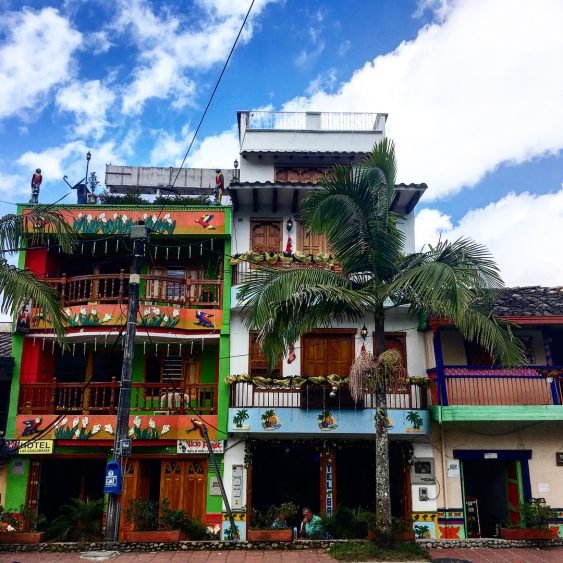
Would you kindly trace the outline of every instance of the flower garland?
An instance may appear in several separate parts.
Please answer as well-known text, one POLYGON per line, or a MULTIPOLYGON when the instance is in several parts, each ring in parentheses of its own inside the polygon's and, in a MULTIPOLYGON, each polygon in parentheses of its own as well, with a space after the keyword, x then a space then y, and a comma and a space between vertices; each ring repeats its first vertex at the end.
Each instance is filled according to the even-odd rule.
POLYGON ((265 262, 270 265, 275 265, 279 262, 283 265, 290 265, 294 263, 312 263, 329 268, 334 267, 334 258, 327 253, 322 252, 317 254, 306 254, 297 250, 293 253, 281 252, 272 252, 274 251, 265 252, 249 251, 245 253, 238 253, 230 258, 230 265, 234 266, 246 261, 253 263, 258 263, 265 262))
POLYGON ((307 376, 303 377, 298 375, 281 378, 264 377, 256 376, 252 377, 247 374, 235 374, 225 378, 225 382, 229 385, 237 383, 251 383, 259 387, 276 387, 300 389, 306 383, 310 383, 318 385, 329 384, 334 387, 339 387, 349 383, 349 377, 343 377, 335 374, 331 374, 327 376, 307 376))

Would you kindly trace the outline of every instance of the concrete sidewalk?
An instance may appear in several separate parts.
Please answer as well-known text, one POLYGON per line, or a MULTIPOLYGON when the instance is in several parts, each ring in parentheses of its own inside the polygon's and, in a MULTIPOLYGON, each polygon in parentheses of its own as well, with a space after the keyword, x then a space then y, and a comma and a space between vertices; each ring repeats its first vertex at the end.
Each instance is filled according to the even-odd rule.
MULTIPOLYGON (((323 550, 256 550, 249 551, 234 550, 230 551, 196 551, 119 553, 103 552, 64 553, 38 552, 22 552, 8 553, 0 552, 0 563, 60 563, 94 561, 102 561, 122 563, 128 562, 143 563, 164 563, 168 562, 211 563, 271 563, 302 562, 313 563, 335 561, 323 550)), ((563 546, 545 549, 525 548, 501 549, 475 548, 443 549, 429 549, 432 560, 438 563, 563 563, 563 546)))

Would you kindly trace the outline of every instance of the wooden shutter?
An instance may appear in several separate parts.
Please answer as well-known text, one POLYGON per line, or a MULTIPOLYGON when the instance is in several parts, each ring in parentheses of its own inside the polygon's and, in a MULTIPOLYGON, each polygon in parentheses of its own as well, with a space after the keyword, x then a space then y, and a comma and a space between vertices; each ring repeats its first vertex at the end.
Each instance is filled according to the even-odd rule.
POLYGON ((273 370, 269 371, 267 361, 263 354, 258 341, 257 341, 257 332, 249 332, 249 374, 251 377, 271 375, 274 377, 282 377, 282 360, 280 359, 273 370))
POLYGON ((207 473, 207 461, 203 459, 185 461, 186 471, 184 486, 185 486, 184 495, 185 500, 184 505, 184 509, 186 513, 202 522, 204 521, 206 513, 206 495, 207 473))
POLYGON ((255 251, 262 252, 272 251, 279 252, 282 250, 282 238, 283 232, 281 220, 262 220, 256 219, 251 221, 251 241, 250 248, 255 251))
POLYGON ((322 234, 313 234, 306 230, 302 223, 298 222, 297 241, 297 249, 306 254, 318 254, 322 252, 329 254, 331 253, 327 240, 326 235, 322 234))
POLYGON ((355 350, 355 343, 354 334, 350 332, 330 332, 328 333, 311 333, 303 336, 301 340, 302 354, 302 374, 310 376, 326 376, 332 374, 347 376, 354 358, 355 350))

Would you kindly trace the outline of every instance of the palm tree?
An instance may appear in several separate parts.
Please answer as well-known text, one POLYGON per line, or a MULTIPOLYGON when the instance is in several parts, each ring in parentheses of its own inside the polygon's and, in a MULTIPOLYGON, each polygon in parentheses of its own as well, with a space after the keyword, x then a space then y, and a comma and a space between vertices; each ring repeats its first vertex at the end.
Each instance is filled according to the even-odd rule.
POLYGON ((44 247, 47 242, 60 246, 62 252, 71 253, 76 240, 74 231, 62 215, 51 206, 35 205, 23 214, 7 214, 0 218, 0 309, 2 313, 17 313, 31 301, 33 305, 43 311, 44 318, 52 322, 55 331, 60 339, 64 334, 65 316, 61 306, 60 296, 54 288, 40 280, 29 270, 16 267, 8 262, 9 255, 24 249, 30 252, 32 248, 44 247))
POLYGON ((353 391, 364 385, 372 388, 376 396, 376 503, 377 528, 381 537, 390 538, 392 533, 389 476, 386 388, 390 378, 401 371, 400 355, 385 350, 384 322, 386 306, 408 305, 411 313, 431 314, 451 319, 468 340, 478 342, 504 365, 523 363, 522 349, 512 334, 509 324, 495 318, 488 305, 491 292, 503 286, 498 267, 485 247, 465 238, 452 242, 442 241, 424 251, 406 255, 404 251, 404 236, 397 226, 401 218, 390 209, 394 194, 396 170, 394 143, 387 138, 375 146, 371 154, 355 170, 336 165, 321 184, 319 190, 308 194, 301 205, 301 214, 306 228, 314 233, 325 234, 335 259, 341 266, 342 272, 310 268, 254 270, 252 279, 242 286, 239 295, 244 304, 242 313, 249 328, 257 331, 263 351, 271 365, 294 344, 300 336, 319 326, 327 326, 334 322, 354 322, 370 316, 375 324, 373 356, 362 353, 353 366, 360 380, 353 391))

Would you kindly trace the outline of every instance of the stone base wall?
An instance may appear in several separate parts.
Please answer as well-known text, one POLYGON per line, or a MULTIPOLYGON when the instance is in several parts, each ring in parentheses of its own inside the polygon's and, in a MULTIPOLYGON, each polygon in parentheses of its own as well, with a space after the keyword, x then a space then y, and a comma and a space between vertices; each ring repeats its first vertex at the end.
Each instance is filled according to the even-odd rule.
POLYGON ((496 549, 509 548, 524 548, 535 547, 544 548, 558 546, 563 546, 563 538, 544 540, 509 540, 493 538, 478 538, 474 539, 448 539, 416 540, 421 547, 429 549, 467 548, 492 548, 496 549))
POLYGON ((34 544, 0 544, 0 552, 28 552, 32 551, 49 552, 115 551, 124 552, 184 551, 253 550, 277 550, 294 550, 327 549, 332 545, 346 543, 359 540, 299 540, 295 542, 275 542, 217 541, 191 541, 169 542, 145 542, 131 543, 123 542, 119 543, 105 542, 80 543, 72 542, 58 542, 34 544))

